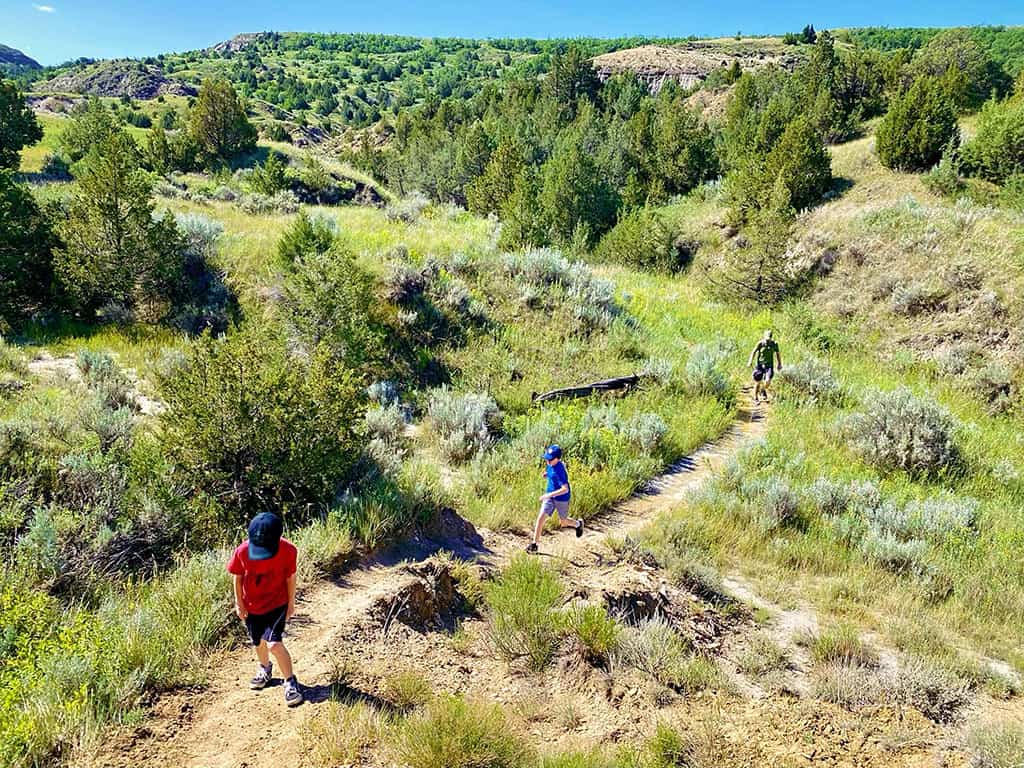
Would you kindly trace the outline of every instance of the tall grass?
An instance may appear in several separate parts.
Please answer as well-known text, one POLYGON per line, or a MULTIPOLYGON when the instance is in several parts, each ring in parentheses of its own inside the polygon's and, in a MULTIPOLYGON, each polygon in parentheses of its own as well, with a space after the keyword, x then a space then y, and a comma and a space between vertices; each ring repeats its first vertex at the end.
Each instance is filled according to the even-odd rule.
POLYGON ((558 576, 537 559, 520 554, 509 564, 495 581, 487 586, 488 624, 490 641, 498 654, 508 660, 523 659, 530 670, 541 671, 548 665, 558 649, 563 625, 562 615, 558 609, 563 592, 558 576))

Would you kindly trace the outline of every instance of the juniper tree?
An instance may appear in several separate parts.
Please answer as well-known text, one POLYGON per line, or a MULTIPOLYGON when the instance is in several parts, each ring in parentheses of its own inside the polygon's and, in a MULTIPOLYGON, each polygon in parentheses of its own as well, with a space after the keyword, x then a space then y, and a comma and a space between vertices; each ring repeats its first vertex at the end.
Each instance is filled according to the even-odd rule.
POLYGON ((34 144, 43 138, 43 131, 30 107, 26 104, 24 96, 13 82, 0 80, 0 169, 17 169, 20 162, 20 153, 23 147, 34 144))
POLYGON ((203 83, 189 117, 189 130, 208 163, 225 162, 242 153, 252 151, 256 144, 256 131, 250 122, 243 106, 231 84, 223 79, 210 78, 203 83))

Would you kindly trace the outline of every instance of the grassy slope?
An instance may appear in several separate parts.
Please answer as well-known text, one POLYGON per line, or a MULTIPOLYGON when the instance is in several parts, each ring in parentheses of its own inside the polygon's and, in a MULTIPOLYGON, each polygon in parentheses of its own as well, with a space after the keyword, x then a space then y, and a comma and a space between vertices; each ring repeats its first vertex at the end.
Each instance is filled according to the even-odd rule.
MULTIPOLYGON (((920 177, 894 173, 880 167, 872 153, 871 137, 833 148, 835 174, 853 184, 841 197, 801 216, 796 237, 813 251, 832 247, 841 254, 834 274, 820 281, 810 299, 812 324, 837 342, 829 353, 815 346, 804 313, 778 312, 772 322, 780 329, 785 359, 790 365, 812 357, 828 360, 849 397, 846 406, 806 406, 785 398, 776 405, 768 438, 772 458, 765 472, 799 489, 819 477, 878 480, 885 495, 901 501, 948 493, 980 501, 977 539, 949 540, 930 551, 931 562, 953 582, 952 596, 935 601, 920 580, 887 572, 830 538, 818 510, 809 509, 809 528, 752 536, 750 520, 724 497, 698 503, 676 512, 671 519, 683 521, 693 538, 722 569, 744 571, 781 602, 792 605, 809 598, 822 615, 845 617, 882 632, 896 645, 906 644, 937 655, 955 649, 994 655, 1024 671, 1024 592, 1024 545, 1022 516, 1024 455, 1019 416, 992 417, 964 380, 939 375, 931 355, 944 339, 983 334, 993 326, 1012 327, 1024 311, 1019 287, 1024 276, 1024 220, 1018 215, 939 199, 924 190, 920 177), (877 471, 857 458, 844 444, 842 420, 868 392, 904 385, 939 402, 954 414, 967 467, 962 474, 930 482, 877 471), (939 280, 955 264, 968 264, 980 274, 981 285, 959 288, 965 296, 992 290, 1004 306, 994 321, 943 304, 909 316, 894 311, 891 301, 872 293, 872 282, 884 280, 898 285, 939 280)), ((693 201, 670 208, 670 213, 711 252, 721 247, 721 238, 713 224, 723 213, 716 203, 693 201)), ((1013 331, 983 352, 992 358, 1012 361, 1020 353, 1013 331)))

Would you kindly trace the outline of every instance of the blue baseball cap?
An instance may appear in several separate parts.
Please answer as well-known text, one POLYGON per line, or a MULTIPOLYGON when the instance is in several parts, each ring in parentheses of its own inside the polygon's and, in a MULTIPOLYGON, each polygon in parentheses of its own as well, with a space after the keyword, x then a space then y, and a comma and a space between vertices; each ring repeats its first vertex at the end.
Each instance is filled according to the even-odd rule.
POLYGON ((270 559, 277 554, 281 537, 283 532, 283 520, 274 513, 265 512, 257 515, 250 523, 248 527, 248 555, 250 560, 258 561, 270 559))
POLYGON ((546 460, 550 460, 562 457, 562 449, 557 444, 553 444, 546 449, 542 457, 546 460))

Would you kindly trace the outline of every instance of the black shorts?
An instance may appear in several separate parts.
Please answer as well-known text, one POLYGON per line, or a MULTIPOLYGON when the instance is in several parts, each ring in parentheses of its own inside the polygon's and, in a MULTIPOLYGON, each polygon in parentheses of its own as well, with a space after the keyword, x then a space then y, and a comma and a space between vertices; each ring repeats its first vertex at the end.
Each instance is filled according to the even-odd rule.
POLYGON ((259 646, 261 641, 274 642, 281 642, 286 622, 287 604, 264 614, 257 614, 249 613, 245 620, 246 626, 253 646, 259 646))
POLYGON ((770 382, 774 375, 774 368, 770 366, 767 367, 759 366, 754 369, 753 375, 754 381, 759 381, 770 382))

